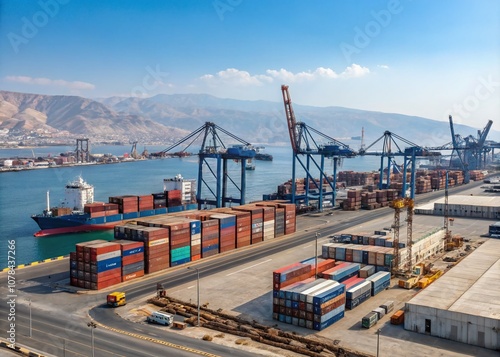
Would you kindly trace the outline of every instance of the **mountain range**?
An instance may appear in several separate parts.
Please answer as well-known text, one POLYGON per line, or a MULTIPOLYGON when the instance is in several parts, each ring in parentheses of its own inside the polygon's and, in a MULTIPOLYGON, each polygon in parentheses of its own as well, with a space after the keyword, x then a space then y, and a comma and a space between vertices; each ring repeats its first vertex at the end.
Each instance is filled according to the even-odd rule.
MULTIPOLYGON (((61 132, 75 135, 108 137, 117 136, 126 137, 130 140, 160 140, 173 143, 199 128, 206 122, 212 122, 236 136, 254 144, 288 144, 289 136, 283 103, 267 101, 250 101, 218 98, 207 94, 178 94, 170 95, 162 94, 148 98, 126 97, 115 97, 91 99, 77 96, 45 95, 0 91, 0 130, 11 133, 29 132, 35 130, 51 133, 61 132)), ((442 145, 451 141, 450 127, 447 121, 437 121, 416 116, 352 109, 340 107, 316 107, 293 104, 296 119, 329 136, 351 145, 356 149, 359 147, 362 127, 366 146, 383 135, 384 131, 388 130, 419 145, 428 146, 442 145)), ((455 124, 455 131, 464 137, 468 135, 477 136, 477 128, 455 124)), ((499 138, 499 133, 491 131, 488 139, 499 138)))

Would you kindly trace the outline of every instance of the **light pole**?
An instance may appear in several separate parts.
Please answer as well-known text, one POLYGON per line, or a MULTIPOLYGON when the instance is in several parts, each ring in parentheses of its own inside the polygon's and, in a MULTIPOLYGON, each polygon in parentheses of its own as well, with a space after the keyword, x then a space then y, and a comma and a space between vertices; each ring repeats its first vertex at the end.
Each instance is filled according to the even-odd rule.
POLYGON ((91 320, 88 324, 87 322, 87 326, 91 328, 91 339, 92 357, 94 357, 95 356, 94 351, 94 329, 98 326, 92 321, 91 320))
POLYGON ((197 325, 199 328, 200 324, 200 297, 199 280, 200 282, 199 273, 199 269, 194 267, 187 267, 187 269, 192 270, 192 269, 196 270, 197 276, 197 325))
POLYGON ((315 279, 319 278, 318 277, 318 253, 317 255, 318 239, 319 234, 320 233, 316 232, 315 237, 315 271, 315 279))
POLYGON ((376 356, 379 357, 379 341, 381 329, 379 329, 381 328, 377 329, 376 334, 377 332, 377 351, 376 356))
POLYGON ((32 316, 31 303, 31 299, 29 299, 29 336, 31 339, 32 335, 32 316))

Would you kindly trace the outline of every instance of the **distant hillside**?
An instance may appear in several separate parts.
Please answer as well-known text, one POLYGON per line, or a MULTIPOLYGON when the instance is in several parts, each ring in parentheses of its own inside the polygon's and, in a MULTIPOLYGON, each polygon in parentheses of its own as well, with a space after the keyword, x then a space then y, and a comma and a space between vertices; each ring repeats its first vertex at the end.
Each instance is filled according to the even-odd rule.
POLYGON ((89 99, 76 96, 54 96, 0 91, 0 129, 5 129, 18 131, 43 130, 50 132, 63 131, 73 134, 80 134, 90 136, 97 135, 102 136, 129 135, 133 137, 139 135, 148 135, 173 137, 180 138, 188 133, 185 131, 168 127, 139 115, 118 113, 99 102, 89 99))
MULTIPOLYGON (((49 132, 64 131, 72 134, 109 136, 118 135, 131 139, 152 140, 159 137, 163 140, 175 141, 200 127, 206 122, 212 122, 244 140, 257 144, 288 144, 289 138, 283 103, 266 101, 248 101, 219 98, 204 94, 191 94, 159 95, 149 98, 117 97, 103 98, 94 100, 75 96, 53 96, 0 91, 0 128, 14 131, 42 129, 49 132)), ((329 136, 348 144, 355 149, 359 148, 360 140, 349 138, 361 136, 362 127, 365 132, 365 145, 369 145, 388 130, 419 145, 430 146, 441 145, 452 141, 448 123, 413 116, 360 110, 338 107, 316 107, 299 105, 294 102, 294 109, 297 121, 301 121, 329 136)), ((478 129, 456 124, 455 131, 463 136, 472 135, 476 136, 478 129)), ((497 132, 491 132, 489 138, 495 140, 500 137, 497 132)))
MULTIPOLYGON (((207 121, 212 121, 246 140, 257 143, 287 143, 289 138, 283 103, 264 101, 247 101, 219 98, 204 94, 184 94, 166 95, 162 94, 149 98, 121 98, 115 97, 99 100, 119 112, 144 116, 160 123, 192 131, 207 121)), ((437 121, 420 117, 336 107, 318 107, 298 105, 294 102, 293 106, 297 121, 301 121, 333 138, 343 139, 346 144, 359 145, 359 143, 346 138, 361 136, 362 127, 365 131, 365 144, 368 145, 383 135, 384 131, 388 130, 417 144, 428 146, 441 145, 452 141, 448 122, 437 121)), ((455 131, 463 136, 472 135, 476 136, 478 128, 455 124, 455 131)), ((500 138, 499 133, 491 132, 490 137, 500 138)))

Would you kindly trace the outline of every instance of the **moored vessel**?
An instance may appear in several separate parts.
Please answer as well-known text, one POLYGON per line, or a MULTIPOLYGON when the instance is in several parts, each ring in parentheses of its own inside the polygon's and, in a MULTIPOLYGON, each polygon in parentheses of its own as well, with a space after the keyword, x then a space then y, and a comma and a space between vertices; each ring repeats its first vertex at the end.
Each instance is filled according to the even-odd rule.
POLYGON ((153 216, 173 212, 196 209, 195 179, 183 179, 181 175, 177 175, 174 179, 164 179, 164 188, 163 192, 144 195, 125 195, 109 197, 108 202, 94 202, 94 187, 79 177, 65 185, 64 199, 60 207, 50 207, 49 191, 47 193, 47 207, 41 214, 31 215, 32 219, 37 223, 40 230, 33 235, 38 237, 61 234, 108 230, 112 229, 117 225, 141 217, 153 216))

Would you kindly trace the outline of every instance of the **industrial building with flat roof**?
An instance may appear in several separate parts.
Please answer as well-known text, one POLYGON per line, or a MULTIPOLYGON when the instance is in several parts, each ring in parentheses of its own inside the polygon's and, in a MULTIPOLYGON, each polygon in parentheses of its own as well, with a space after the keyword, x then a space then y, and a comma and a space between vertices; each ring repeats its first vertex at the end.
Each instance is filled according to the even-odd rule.
POLYGON ((405 329, 495 350, 500 350, 500 239, 491 239, 487 241, 431 285, 420 292, 405 305, 405 329))
MULTIPOLYGON (((451 217, 464 217, 490 219, 500 220, 500 197, 496 196, 462 195, 449 196, 448 203, 448 215, 451 217)), ((422 205, 415 208, 415 214, 445 215, 445 199, 441 198, 433 202, 422 205)))

